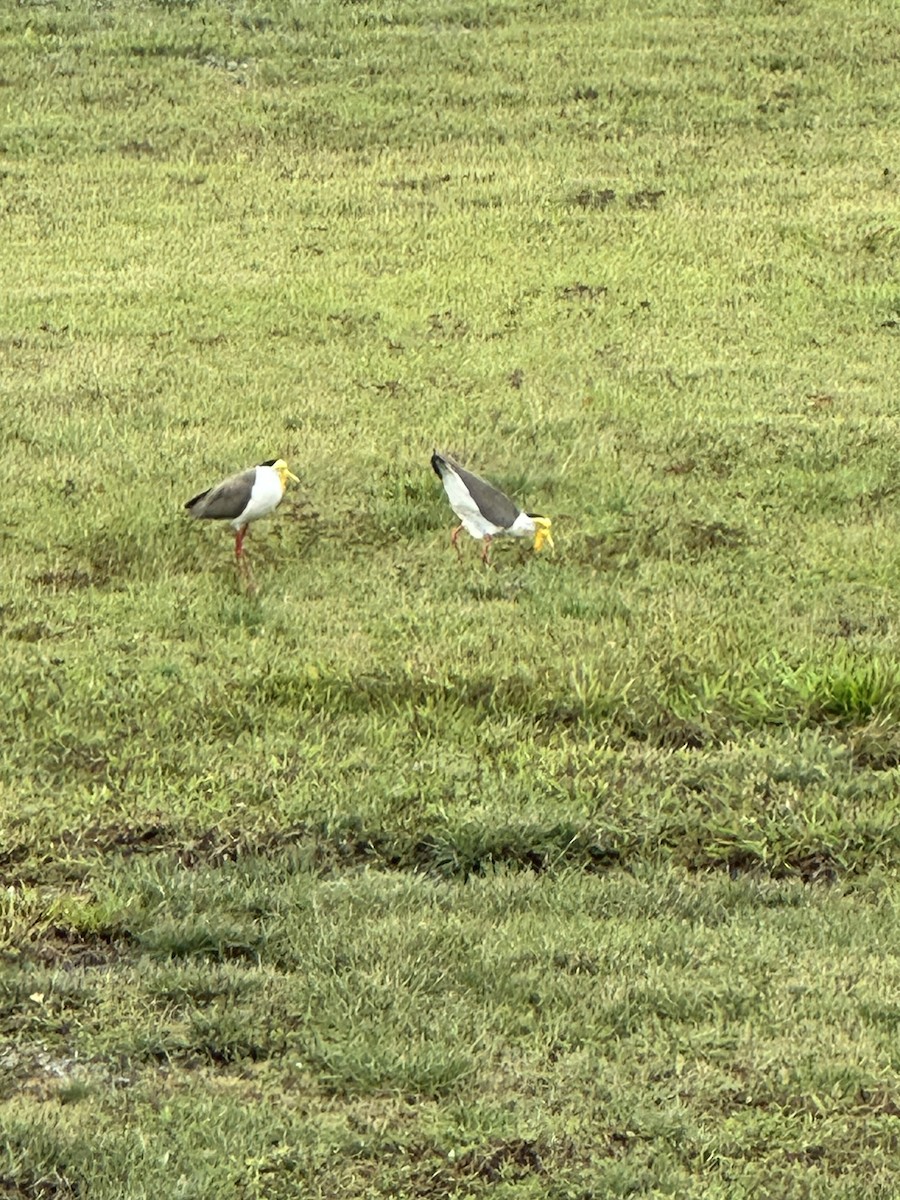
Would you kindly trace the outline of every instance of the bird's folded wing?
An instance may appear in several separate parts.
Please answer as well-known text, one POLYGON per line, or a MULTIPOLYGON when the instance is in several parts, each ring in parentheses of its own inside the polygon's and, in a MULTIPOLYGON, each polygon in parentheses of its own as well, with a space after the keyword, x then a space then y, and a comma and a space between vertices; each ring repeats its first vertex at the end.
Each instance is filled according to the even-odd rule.
POLYGON ((463 503, 468 505, 470 515, 480 514, 498 528, 507 529, 514 523, 520 512, 519 508, 508 496, 479 476, 456 465, 455 469, 458 478, 449 473, 444 476, 444 482, 451 505, 462 519, 463 513, 461 507, 457 507, 457 497, 461 497, 463 503))
POLYGON ((250 498, 257 469, 252 468, 248 470, 228 478, 206 493, 200 494, 185 505, 197 516, 214 519, 234 519, 244 511, 250 498))

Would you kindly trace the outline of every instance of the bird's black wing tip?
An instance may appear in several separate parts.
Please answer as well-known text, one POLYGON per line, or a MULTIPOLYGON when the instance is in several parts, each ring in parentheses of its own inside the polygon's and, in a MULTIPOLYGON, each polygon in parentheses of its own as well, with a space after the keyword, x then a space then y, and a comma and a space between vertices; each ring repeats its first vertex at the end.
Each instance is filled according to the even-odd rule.
POLYGON ((435 448, 431 457, 431 464, 433 469, 438 476, 442 478, 442 472, 441 467, 445 464, 445 460, 435 448))
POLYGON ((211 489, 208 489, 196 495, 184 503, 184 508, 188 510, 192 509, 206 497, 211 489))

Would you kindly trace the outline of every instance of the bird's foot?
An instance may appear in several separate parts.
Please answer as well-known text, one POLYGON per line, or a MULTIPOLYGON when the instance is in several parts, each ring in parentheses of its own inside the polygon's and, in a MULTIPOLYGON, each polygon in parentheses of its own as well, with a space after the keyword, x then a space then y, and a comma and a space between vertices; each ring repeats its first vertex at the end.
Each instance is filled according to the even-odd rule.
POLYGON ((250 596, 255 596, 258 592, 259 588, 252 569, 249 564, 245 559, 238 560, 238 579, 243 591, 250 596))

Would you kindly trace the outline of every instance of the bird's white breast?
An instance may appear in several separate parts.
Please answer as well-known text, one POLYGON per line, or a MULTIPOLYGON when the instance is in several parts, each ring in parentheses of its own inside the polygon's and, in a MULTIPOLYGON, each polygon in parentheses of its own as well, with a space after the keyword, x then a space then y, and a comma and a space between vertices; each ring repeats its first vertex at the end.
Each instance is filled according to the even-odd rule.
POLYGON ((279 474, 270 466, 258 466, 249 501, 241 516, 235 521, 235 526, 258 519, 272 512, 280 502, 283 496, 283 487, 279 474))

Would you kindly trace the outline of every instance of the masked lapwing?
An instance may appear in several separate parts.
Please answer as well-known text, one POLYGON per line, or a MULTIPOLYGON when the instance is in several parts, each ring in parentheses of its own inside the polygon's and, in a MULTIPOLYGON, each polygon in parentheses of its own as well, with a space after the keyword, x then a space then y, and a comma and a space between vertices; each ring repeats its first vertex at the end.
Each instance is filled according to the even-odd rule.
POLYGON ((435 451, 431 460, 432 466, 441 480, 452 508, 461 523, 452 531, 451 542, 460 556, 459 535, 464 527, 473 538, 483 541, 482 562, 488 564, 491 543, 495 537, 510 536, 520 538, 534 534, 534 551, 539 552, 545 544, 552 549, 551 520, 547 517, 522 511, 513 500, 487 481, 462 467, 447 455, 442 455, 435 451))
POLYGON ((235 556, 239 568, 244 568, 243 543, 249 524, 272 513, 283 499, 288 479, 299 484, 299 479, 291 472, 283 459, 275 459, 263 463, 227 478, 214 487, 198 494, 184 504, 192 517, 229 521, 235 532, 235 556))

